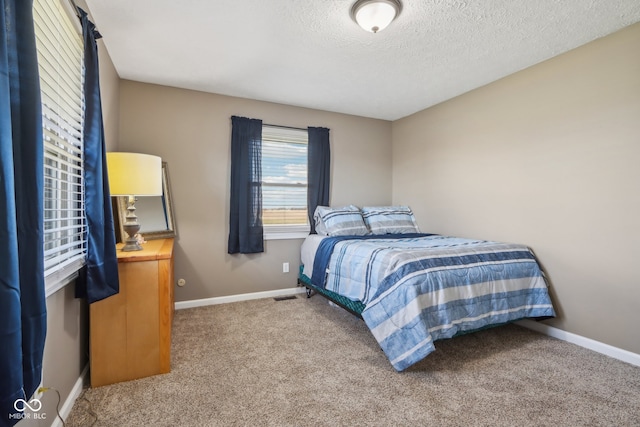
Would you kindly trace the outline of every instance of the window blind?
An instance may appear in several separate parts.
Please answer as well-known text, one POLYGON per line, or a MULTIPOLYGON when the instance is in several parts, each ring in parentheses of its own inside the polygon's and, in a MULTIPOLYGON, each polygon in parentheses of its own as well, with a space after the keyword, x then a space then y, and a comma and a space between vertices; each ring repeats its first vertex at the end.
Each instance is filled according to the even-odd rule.
POLYGON ((47 296, 65 284, 84 262, 86 251, 86 220, 84 214, 83 149, 83 137, 82 132, 84 115, 83 88, 83 42, 78 29, 59 0, 34 0, 33 7, 42 101, 44 153, 44 258, 47 296))
POLYGON ((303 226, 308 228, 307 205, 307 160, 308 134, 306 130, 293 129, 264 125, 262 132, 262 198, 263 207, 262 218, 264 226, 303 226))

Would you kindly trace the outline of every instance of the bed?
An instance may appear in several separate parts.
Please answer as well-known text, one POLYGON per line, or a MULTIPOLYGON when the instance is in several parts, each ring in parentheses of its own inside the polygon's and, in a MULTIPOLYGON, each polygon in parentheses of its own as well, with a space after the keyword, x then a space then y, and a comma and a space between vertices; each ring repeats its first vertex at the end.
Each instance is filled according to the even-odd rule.
POLYGON ((435 350, 435 341, 527 318, 537 319, 555 317, 543 272, 531 250, 525 245, 420 233, 406 233, 374 235, 369 232, 356 235, 325 236, 312 234, 302 243, 299 282, 308 288, 319 293, 363 319, 396 371, 403 371, 435 350))

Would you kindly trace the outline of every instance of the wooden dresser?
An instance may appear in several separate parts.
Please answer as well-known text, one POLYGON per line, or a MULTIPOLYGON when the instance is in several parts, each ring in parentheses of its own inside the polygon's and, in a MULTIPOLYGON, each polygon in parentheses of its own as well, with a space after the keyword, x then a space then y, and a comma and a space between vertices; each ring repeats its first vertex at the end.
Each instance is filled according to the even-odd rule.
POLYGON ((91 386, 94 387, 170 372, 170 355, 172 322, 174 309, 173 281, 173 239, 148 240, 141 251, 123 252, 119 249, 124 245, 118 244, 117 249, 120 289, 120 293, 90 305, 90 360, 91 386))

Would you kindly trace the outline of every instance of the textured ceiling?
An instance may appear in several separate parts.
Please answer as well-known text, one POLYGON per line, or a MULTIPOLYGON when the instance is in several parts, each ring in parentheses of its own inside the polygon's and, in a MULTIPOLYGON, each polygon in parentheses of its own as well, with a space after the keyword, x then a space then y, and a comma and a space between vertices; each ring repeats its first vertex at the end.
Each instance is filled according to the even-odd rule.
POLYGON ((401 118, 501 78, 640 21, 640 0, 403 0, 403 12, 388 28, 377 34, 365 32, 350 19, 352 0, 85 0, 121 78, 183 88, 389 120, 401 118))

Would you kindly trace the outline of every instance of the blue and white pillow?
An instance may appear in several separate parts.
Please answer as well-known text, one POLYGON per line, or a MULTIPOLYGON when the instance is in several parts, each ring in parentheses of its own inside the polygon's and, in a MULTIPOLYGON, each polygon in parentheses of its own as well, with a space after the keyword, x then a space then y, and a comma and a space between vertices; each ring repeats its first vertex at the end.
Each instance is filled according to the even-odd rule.
POLYGON ((332 236, 355 235, 366 235, 370 233, 365 224, 361 213, 358 207, 351 205, 346 207, 336 208, 332 208, 324 206, 318 206, 314 212, 315 230, 320 235, 332 236))
POLYGON ((362 215, 365 222, 372 234, 399 234, 420 233, 414 216, 410 208, 406 206, 388 206, 384 207, 362 207, 362 215))

